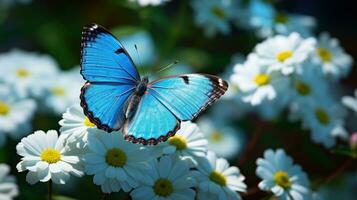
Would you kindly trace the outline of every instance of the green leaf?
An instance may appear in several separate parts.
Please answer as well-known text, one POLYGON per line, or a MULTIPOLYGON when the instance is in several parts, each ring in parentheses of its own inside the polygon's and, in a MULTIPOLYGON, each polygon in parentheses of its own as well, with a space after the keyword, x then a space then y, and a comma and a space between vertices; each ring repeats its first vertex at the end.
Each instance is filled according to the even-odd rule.
POLYGON ((332 150, 332 153, 335 154, 346 156, 356 159, 354 158, 357 158, 357 153, 356 151, 352 151, 349 147, 345 146, 341 147, 337 147, 337 148, 332 150))
POLYGON ((57 195, 55 196, 53 196, 53 200, 76 200, 76 199, 69 197, 57 195))

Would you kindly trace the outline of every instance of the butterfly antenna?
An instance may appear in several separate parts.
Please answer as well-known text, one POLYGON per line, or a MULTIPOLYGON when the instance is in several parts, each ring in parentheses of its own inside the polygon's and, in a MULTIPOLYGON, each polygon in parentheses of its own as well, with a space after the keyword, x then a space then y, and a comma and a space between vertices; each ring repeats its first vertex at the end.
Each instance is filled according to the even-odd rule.
POLYGON ((174 62, 170 64, 165 67, 164 67, 157 71, 157 73, 161 72, 170 68, 179 62, 177 59, 175 62, 174 60, 174 62))
MULTIPOLYGON (((141 66, 142 63, 141 58, 139 54, 137 45, 135 44, 134 43, 134 47, 136 51, 138 63, 137 62, 137 66, 141 66)), ((147 74, 147 71, 142 68, 140 68, 140 71, 142 71, 145 77, 146 75, 147 77, 148 72, 147 74)))

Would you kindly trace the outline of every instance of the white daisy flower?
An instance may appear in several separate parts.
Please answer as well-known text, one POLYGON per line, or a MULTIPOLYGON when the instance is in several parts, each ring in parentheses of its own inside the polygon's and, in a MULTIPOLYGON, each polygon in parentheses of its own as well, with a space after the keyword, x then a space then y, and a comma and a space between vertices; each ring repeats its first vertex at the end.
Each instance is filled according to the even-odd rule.
POLYGON ((133 200, 151 200, 155 199, 166 200, 187 200, 195 198, 195 192, 192 188, 196 186, 196 182, 195 178, 197 174, 195 171, 190 170, 190 165, 187 160, 183 160, 179 157, 173 155, 171 156, 164 156, 159 159, 159 161, 155 160, 152 161, 150 166, 145 170, 146 178, 142 179, 140 186, 136 188, 130 193, 133 200))
POLYGON ((26 181, 31 184, 35 184, 39 181, 44 182, 51 180, 57 184, 65 184, 70 177, 70 173, 76 176, 82 176, 83 174, 80 169, 78 156, 77 156, 66 147, 66 136, 62 136, 58 137, 57 131, 51 130, 46 133, 43 131, 36 131, 32 134, 22 139, 20 143, 16 146, 17 154, 22 155, 21 161, 16 166, 18 171, 21 172, 29 170, 26 177, 26 181))
POLYGON ((209 151, 207 154, 206 158, 200 160, 198 167, 197 167, 200 173, 198 177, 198 181, 199 183, 198 187, 200 191, 207 193, 211 193, 217 195, 221 199, 233 200, 237 199, 241 199, 240 195, 236 192, 245 192, 247 187, 245 183, 243 182, 245 178, 240 172, 238 168, 234 166, 230 167, 228 161, 222 158, 216 158, 216 156, 213 152, 209 151))
POLYGON ((322 65, 322 69, 323 73, 327 75, 331 75, 333 78, 337 78, 344 77, 348 74, 352 66, 353 60, 351 56, 347 54, 344 50, 340 45, 338 40, 336 38, 332 38, 328 33, 322 33, 319 37, 318 42, 316 46, 315 52, 315 56, 313 58, 315 62, 322 65))
POLYGON ((284 75, 288 75, 292 73, 299 68, 300 64, 307 60, 310 54, 314 51, 316 42, 314 38, 302 39, 298 33, 292 33, 288 36, 278 35, 274 37, 268 39, 259 44, 255 48, 255 53, 258 57, 260 65, 269 66, 269 70, 280 70, 284 75))
POLYGON ((218 156, 226 158, 231 159, 235 157, 240 153, 243 148, 245 144, 245 139, 244 135, 241 131, 226 124, 220 124, 215 122, 209 118, 201 118, 198 122, 198 124, 208 141, 208 150, 215 152, 218 156))
POLYGON ((338 104, 331 99, 325 97, 322 99, 316 99, 309 104, 304 107, 305 108, 295 112, 299 115, 303 122, 303 127, 311 130, 311 137, 314 142, 323 144, 326 148, 330 148, 335 145, 336 136, 346 140, 348 134, 344 128, 344 118, 346 113, 344 109, 338 104))
POLYGON ((195 17, 195 21, 198 26, 203 27, 206 35, 210 37, 215 35, 218 31, 223 34, 229 34, 231 30, 230 24, 230 20, 233 20, 236 15, 237 11, 237 5, 234 1, 228 0, 194 0, 190 3, 194 11, 195 17))
POLYGON ((9 136, 15 139, 19 138, 28 131, 30 131, 31 127, 30 122, 32 118, 36 108, 36 102, 31 99, 19 99, 16 94, 14 94, 8 86, 4 85, 0 85, 0 133, 3 143, 5 138, 3 134, 9 134, 9 136))
POLYGON ((169 1, 171 0, 129 0, 132 2, 136 2, 141 6, 149 6, 147 5, 157 6, 169 1))
POLYGON ((48 85, 46 90, 48 95, 46 96, 45 103, 48 108, 53 111, 57 114, 62 114, 66 109, 74 104, 79 104, 80 90, 84 83, 83 79, 80 77, 79 68, 74 68, 72 71, 62 72, 48 85))
POLYGON ((63 115, 61 121, 60 119, 59 123, 61 127, 59 132, 64 135, 69 135, 68 138, 68 142, 71 143, 75 143, 75 146, 80 149, 84 149, 87 145, 88 138, 88 134, 91 130, 94 131, 100 131, 89 119, 89 118, 84 115, 83 110, 79 104, 76 104, 67 109, 67 110, 63 115))
POLYGON ((254 54, 251 54, 248 59, 244 64, 239 64, 235 65, 234 70, 234 74, 230 77, 232 84, 236 85, 243 94, 243 101, 251 103, 254 106, 261 104, 264 100, 272 100, 276 97, 278 92, 282 91, 286 91, 288 83, 289 83, 287 78, 281 75, 280 71, 271 71, 270 66, 268 65, 261 64, 258 57, 254 54))
POLYGON ((25 97, 32 96, 39 97, 43 95, 45 90, 45 87, 49 82, 58 72, 58 67, 56 62, 50 57, 46 55, 40 55, 35 53, 31 53, 19 50, 14 50, 0 55, 0 70, 2 74, 6 74, 6 76, 1 76, 0 80, 12 85, 20 97, 25 97))
POLYGON ((328 95, 328 84, 326 80, 317 66, 310 62, 305 62, 302 66, 301 73, 295 73, 291 79, 292 81, 291 88, 287 91, 291 91, 292 97, 291 96, 292 102, 299 105, 293 105, 300 107, 297 109, 300 109, 308 104, 313 103, 319 98, 323 98, 328 95))
POLYGON ((158 146, 153 148, 162 148, 162 152, 165 154, 171 154, 175 153, 185 159, 189 159, 194 163, 192 164, 197 164, 197 158, 206 156, 207 149, 207 141, 197 125, 189 121, 181 123, 181 127, 174 136, 169 138, 167 142, 163 143, 158 146))
POLYGON ((90 134, 88 138, 88 153, 84 155, 85 171, 88 175, 94 175, 93 181, 96 185, 100 185, 103 192, 108 193, 117 191, 121 189, 127 192, 132 188, 138 187, 138 181, 143 179, 142 170, 147 168, 146 162, 155 158, 151 156, 149 151, 141 146, 124 140, 121 132, 106 133, 98 132, 95 134, 90 134), (115 182, 117 187, 110 188, 106 185, 112 182, 115 182))
POLYGON ((349 108, 353 111, 354 111, 357 116, 357 88, 354 92, 355 97, 345 96, 342 98, 342 102, 345 106, 349 108))
POLYGON ((264 158, 258 158, 256 162, 258 166, 256 170, 256 173, 259 178, 263 179, 258 186, 261 190, 267 191, 271 191, 277 197, 281 200, 302 200, 307 199, 310 193, 309 186, 309 182, 308 178, 306 174, 299 165, 294 165, 292 158, 285 154, 285 150, 279 149, 275 152, 270 149, 264 152, 264 158))
POLYGON ((0 164, 0 199, 3 200, 11 200, 18 195, 18 187, 16 183, 15 177, 11 175, 9 175, 10 169, 10 167, 6 164, 0 164))

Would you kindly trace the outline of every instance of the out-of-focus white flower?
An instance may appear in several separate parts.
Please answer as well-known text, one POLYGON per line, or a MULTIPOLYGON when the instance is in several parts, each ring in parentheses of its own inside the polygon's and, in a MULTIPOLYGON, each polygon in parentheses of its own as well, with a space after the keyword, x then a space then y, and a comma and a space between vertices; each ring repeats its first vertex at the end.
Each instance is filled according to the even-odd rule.
POLYGON ((36 102, 31 99, 19 99, 15 93, 10 90, 12 89, 5 85, 0 85, 0 128, 1 140, 3 144, 5 138, 3 134, 9 134, 11 137, 16 139, 20 137, 28 131, 30 131, 31 127, 30 122, 33 116, 36 106, 36 102))
POLYGON ((65 72, 61 72, 46 88, 47 94, 45 100, 46 105, 49 109, 54 111, 57 114, 61 114, 66 111, 66 109, 74 104, 79 104, 79 99, 81 87, 83 86, 84 82, 79 73, 79 68, 74 68, 73 70, 65 72))
POLYGON ((197 164, 197 157, 203 157, 206 155, 208 142, 207 141, 197 125, 195 123, 189 122, 182 122, 181 127, 175 135, 175 136, 169 138, 167 142, 160 144, 156 148, 162 148, 163 154, 171 154, 175 153, 184 159, 189 159, 194 163, 192 164, 197 164))
POLYGON ((238 87, 241 92, 243 92, 243 101, 251 103, 254 106, 260 104, 265 100, 272 100, 276 97, 278 92, 286 90, 289 82, 287 78, 282 75, 279 71, 271 71, 270 65, 261 64, 259 60, 260 60, 255 54, 251 54, 248 59, 244 64, 237 64, 234 68, 234 73, 231 77, 231 82, 238 87))
POLYGON ((331 148, 335 143, 336 137, 339 137, 343 139, 347 139, 348 134, 344 128, 344 117, 346 113, 344 109, 332 99, 324 97, 326 98, 318 98, 313 101, 309 104, 304 106, 303 109, 296 108, 297 111, 295 113, 299 115, 303 122, 303 127, 311 130, 311 137, 314 142, 323 144, 327 148, 331 148))
POLYGON ((354 93, 355 97, 346 96, 342 98, 342 103, 347 107, 353 110, 357 116, 357 88, 354 93))
POLYGON ((0 164, 0 199, 3 200, 11 200, 18 195, 18 186, 17 186, 15 177, 11 175, 9 175, 10 169, 10 167, 6 164, 0 164))
POLYGON ((138 186, 138 181, 144 179, 142 172, 147 167, 146 162, 156 158, 151 156, 149 151, 141 146, 124 140, 121 132, 105 133, 101 132, 97 132, 94 134, 90 134, 88 138, 88 153, 85 154, 84 158, 85 168, 85 172, 90 175, 94 175, 93 181, 95 185, 100 185, 103 192, 106 193, 116 192, 122 189, 126 192, 138 186), (110 184, 114 184, 111 187, 110 184))
POLYGON ((254 53, 257 57, 260 65, 265 66, 269 66, 270 71, 277 70, 281 71, 284 75, 288 75, 292 73, 297 70, 304 61, 308 59, 309 55, 314 51, 316 42, 314 38, 302 39, 298 33, 293 33, 288 36, 278 35, 274 37, 268 39, 257 45, 254 53))
POLYGON ((0 80, 12 85, 20 97, 25 97, 32 96, 39 97, 43 95, 45 90, 45 87, 49 82, 58 72, 58 67, 56 62, 50 57, 46 55, 40 55, 35 53, 31 53, 19 50, 14 50, 0 55, 0 70, 3 75, 1 76, 0 80))
POLYGON ((273 5, 263 0, 251 0, 245 9, 240 12, 241 14, 237 20, 238 22, 238 26, 242 26, 245 28, 252 29, 252 28, 256 30, 258 36, 263 38, 270 37, 276 34, 288 35, 291 33, 295 32, 299 33, 302 37, 307 37, 311 36, 313 31, 316 26, 316 21, 314 17, 305 15, 297 14, 288 14, 276 11, 273 5))
POLYGON ((335 180, 328 184, 325 184, 318 188, 318 190, 312 193, 313 195, 314 193, 313 198, 307 200, 334 200, 338 199, 349 200, 355 200, 356 196, 356 192, 357 180, 356 178, 357 174, 355 170, 354 172, 350 173, 345 173, 341 175, 335 180))
POLYGON ((169 1, 171 0, 129 0, 132 2, 136 2, 141 6, 149 6, 147 5, 157 6, 169 1))
POLYGON ((308 37, 312 36, 312 32, 316 26, 316 21, 314 17, 305 15, 298 14, 294 14, 276 13, 274 17, 275 24, 274 25, 275 32, 278 34, 288 35, 294 32, 300 33, 299 34, 303 37, 308 37))
POLYGON ((190 2, 194 11, 195 19, 196 24, 204 29, 206 35, 210 37, 214 36, 218 32, 224 34, 230 33, 231 29, 230 25, 230 21, 234 19, 236 15, 237 11, 237 3, 231 0, 194 0, 190 2))
POLYGON ((209 118, 201 118, 198 122, 198 124, 208 141, 208 150, 215 152, 218 156, 223 157, 228 159, 232 159, 240 153, 244 146, 246 141, 243 133, 239 130, 235 128, 231 127, 227 124, 220 124, 215 122, 209 118))
POLYGON ((135 200, 148 200, 157 199, 164 200, 195 199, 195 191, 191 188, 196 186, 196 180, 197 172, 190 170, 190 163, 186 160, 185 160, 175 155, 171 156, 165 156, 161 157, 159 161, 155 160, 151 161, 149 167, 144 171, 146 175, 144 179, 141 180, 140 186, 134 189, 131 193, 131 197, 135 200))
POLYGON ((31 0, 0 0, 0 7, 7 8, 8 8, 17 4, 29 4, 33 1, 31 0))
POLYGON ((74 143, 77 148, 83 149, 87 146, 88 136, 90 130, 97 130, 99 131, 93 123, 84 115, 83 110, 80 106, 79 104, 76 104, 67 109, 67 110, 63 115, 62 117, 63 119, 59 121, 60 126, 61 124, 60 133, 64 135, 68 135, 68 137, 67 141, 70 143, 74 143))
POLYGON ((51 130, 46 133, 42 131, 36 131, 32 134, 22 139, 20 143, 16 146, 17 154, 22 156, 21 160, 16 166, 18 171, 21 172, 27 170, 29 171, 26 177, 26 181, 31 184, 35 184, 39 181, 44 182, 51 180, 57 184, 65 184, 70 177, 71 174, 82 177, 83 173, 79 165, 79 158, 72 152, 68 148, 66 144, 66 136, 62 136, 58 137, 57 132, 53 130, 51 130))
POLYGON ((273 20, 276 12, 275 9, 272 4, 267 3, 266 1, 260 0, 251 0, 244 10, 242 10, 241 15, 238 15, 238 25, 248 29, 257 29, 258 35, 262 37, 267 37, 273 35, 273 30, 274 20, 273 20))
POLYGON ((286 154, 284 150, 280 149, 274 151, 270 149, 264 152, 264 158, 258 158, 257 163, 258 166, 256 170, 256 174, 262 179, 258 186, 261 190, 273 192, 275 196, 282 200, 302 200, 307 199, 310 193, 309 186, 309 182, 308 178, 306 174, 299 165, 294 165, 292 159, 286 154))
POLYGON ((222 158, 217 158, 213 152, 209 151, 207 154, 206 158, 200 160, 198 167, 197 167, 200 173, 198 177, 199 186, 198 184, 199 191, 207 193, 211 193, 217 195, 219 199, 223 199, 232 200, 241 199, 240 195, 236 192, 246 192, 246 184, 243 182, 245 178, 240 172, 237 167, 230 167, 228 161, 222 158))
POLYGON ((331 38, 328 33, 322 33, 319 37, 315 52, 315 56, 313 58, 314 61, 322 66, 322 70, 324 74, 333 76, 331 77, 336 79, 347 76, 352 66, 353 60, 351 56, 347 54, 344 50, 340 45, 338 40, 335 38, 331 38))
POLYGON ((301 109, 308 104, 313 103, 319 98, 323 98, 328 95, 328 85, 327 81, 323 76, 323 75, 316 65, 310 62, 305 62, 302 66, 301 73, 296 73, 291 77, 292 81, 291 87, 293 87, 288 90, 291 91, 292 96, 291 98, 292 102, 298 104, 297 106, 301 109))
POLYGON ((137 66, 148 66, 152 65, 155 60, 155 55, 156 57, 154 43, 151 36, 148 32, 142 31, 129 35, 121 36, 121 42, 137 66))

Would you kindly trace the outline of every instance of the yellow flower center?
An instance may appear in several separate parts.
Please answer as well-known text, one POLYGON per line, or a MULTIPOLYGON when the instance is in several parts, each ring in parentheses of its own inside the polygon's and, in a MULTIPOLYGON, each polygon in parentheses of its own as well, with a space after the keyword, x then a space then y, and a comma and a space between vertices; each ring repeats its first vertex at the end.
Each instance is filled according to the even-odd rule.
POLYGON ((52 94, 54 94, 56 96, 64 96, 66 92, 64 88, 62 87, 56 86, 58 87, 54 87, 50 90, 52 94))
POLYGON ((325 110, 321 108, 317 108, 315 111, 315 115, 318 121, 323 125, 328 125, 330 122, 330 118, 328 114, 325 110))
POLYGON ((48 148, 44 150, 43 150, 40 156, 41 160, 46 162, 50 164, 56 163, 61 160, 61 153, 57 150, 52 148, 48 148))
POLYGON ((225 19, 226 15, 223 9, 217 6, 215 6, 211 8, 211 12, 216 16, 219 18, 224 19, 225 19))
POLYGON ((275 183, 285 189, 289 189, 291 186, 291 182, 289 176, 286 172, 282 171, 277 171, 274 175, 274 179, 275 183))
POLYGON ((154 183, 153 189, 156 195, 160 196, 165 197, 169 196, 173 191, 173 186, 171 181, 167 179, 161 178, 154 183))
POLYGON ((83 122, 84 125, 88 127, 95 127, 95 124, 90 121, 88 117, 85 117, 84 121, 83 122))
POLYGON ((302 81, 299 81, 299 80, 295 82, 295 88, 298 93, 303 96, 307 96, 308 95, 311 93, 311 89, 309 85, 302 81))
POLYGON ((211 181, 221 186, 226 186, 227 182, 226 178, 222 173, 215 171, 214 171, 210 173, 209 178, 211 181))
POLYGON ((4 115, 3 116, 7 115, 10 111, 10 106, 6 103, 2 101, 0 101, 0 115, 4 115))
POLYGON ((127 158, 125 152, 118 148, 113 148, 108 150, 105 156, 105 159, 108 165, 115 167, 122 167, 126 164, 127 158))
POLYGON ((179 135, 176 135, 170 138, 169 139, 169 144, 175 146, 177 150, 182 150, 187 148, 187 142, 185 138, 179 135))
POLYGON ((286 24, 289 20, 288 15, 284 13, 278 13, 276 14, 274 19, 276 23, 286 24))
POLYGON ((293 53, 292 51, 288 50, 287 51, 283 51, 277 54, 276 58, 279 62, 283 62, 289 58, 292 57, 293 53))
POLYGON ((222 134, 218 131, 214 131, 210 136, 211 141, 216 142, 220 142, 222 139, 222 134))
POLYGON ((258 74, 257 76, 256 74, 255 80, 254 78, 255 83, 259 86, 267 85, 270 81, 270 79, 269 75, 265 74, 258 74))
POLYGON ((331 61, 332 57, 332 53, 328 50, 324 48, 317 48, 316 51, 318 55, 321 59, 323 62, 327 62, 331 61))
POLYGON ((25 78, 29 76, 30 75, 29 71, 23 68, 20 68, 16 70, 16 75, 21 78, 25 78))

